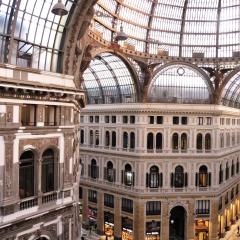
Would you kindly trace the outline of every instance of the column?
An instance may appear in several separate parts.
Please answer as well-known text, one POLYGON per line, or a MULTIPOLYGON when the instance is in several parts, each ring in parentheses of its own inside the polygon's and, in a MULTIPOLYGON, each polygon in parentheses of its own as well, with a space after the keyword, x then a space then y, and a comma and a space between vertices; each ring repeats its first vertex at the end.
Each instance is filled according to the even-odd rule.
POLYGON ((116 240, 120 240, 121 238, 122 229, 121 222, 122 224, 121 215, 121 198, 118 196, 114 196, 114 239, 116 240))
POLYGON ((83 210, 82 215, 82 221, 83 225, 88 225, 89 218, 88 213, 88 189, 84 187, 82 187, 82 204, 83 208, 82 212, 83 210))
POLYGON ((210 229, 209 234, 210 232, 210 238, 208 239, 212 240, 216 240, 220 239, 218 237, 218 229, 219 231, 218 222, 218 209, 219 199, 217 198, 213 198, 211 201, 211 210, 210 225, 210 229))
POLYGON ((134 201, 134 221, 133 228, 134 239, 141 239, 143 240, 145 237, 145 231, 144 233, 145 226, 144 228, 145 221, 144 202, 141 200, 137 200, 139 199, 135 200, 134 201))
POLYGON ((98 191, 97 194, 97 231, 99 234, 103 234, 104 232, 104 212, 103 205, 104 193, 98 191))
POLYGON ((161 209, 162 213, 161 211, 162 216, 161 221, 161 238, 162 240, 169 239, 169 214, 168 210, 169 212, 168 202, 166 200, 162 200, 164 201, 161 201, 161 209))
POLYGON ((190 240, 194 240, 195 234, 195 230, 194 232, 195 226, 194 227, 195 223, 194 218, 195 211, 194 204, 194 200, 190 200, 189 203, 188 207, 187 224, 187 239, 190 240))
POLYGON ((44 115, 45 107, 42 105, 37 105, 37 109, 36 120, 36 125, 39 126, 44 126, 44 115))

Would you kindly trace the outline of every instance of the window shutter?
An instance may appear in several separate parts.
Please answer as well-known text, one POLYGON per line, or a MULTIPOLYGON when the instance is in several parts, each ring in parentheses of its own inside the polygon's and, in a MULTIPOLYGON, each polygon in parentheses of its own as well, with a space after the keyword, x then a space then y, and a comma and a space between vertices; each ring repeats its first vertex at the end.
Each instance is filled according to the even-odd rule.
POLYGON ((186 171, 184 178, 184 182, 185 186, 188 186, 188 173, 186 171))
POLYGON ((174 173, 171 173, 171 187, 175 186, 174 185, 174 173))
POLYGON ((124 172, 125 171, 121 170, 121 182, 123 185, 124 181, 124 172))
POLYGON ((88 176, 91 177, 91 165, 88 165, 88 176))
POLYGON ((96 178, 99 178, 99 166, 96 166, 96 178))
POLYGON ((196 173, 195 178, 195 186, 197 187, 199 184, 199 173, 196 173))
POLYGON ((108 168, 104 167, 104 179, 107 180, 107 169, 108 168))
POLYGON ((146 173, 146 187, 149 187, 149 173, 146 173))
POLYGON ((163 185, 163 175, 164 174, 160 173, 159 178, 159 187, 162 187, 163 185))
POLYGON ((211 173, 212 172, 208 173, 208 186, 211 186, 211 173))
POLYGON ((132 181, 132 186, 136 185, 135 184, 135 172, 132 172, 133 176, 132 181))
POLYGON ((113 169, 113 182, 116 182, 116 169, 113 169))

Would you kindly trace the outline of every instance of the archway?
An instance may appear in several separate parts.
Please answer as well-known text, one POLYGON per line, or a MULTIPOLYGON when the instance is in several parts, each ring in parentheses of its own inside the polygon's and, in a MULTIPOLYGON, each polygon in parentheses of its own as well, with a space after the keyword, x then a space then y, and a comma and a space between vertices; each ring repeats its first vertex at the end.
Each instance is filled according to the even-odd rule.
POLYGON ((169 224, 169 240, 185 240, 186 238, 186 231, 185 233, 186 225, 186 210, 181 206, 177 206, 173 208, 170 213, 169 224))

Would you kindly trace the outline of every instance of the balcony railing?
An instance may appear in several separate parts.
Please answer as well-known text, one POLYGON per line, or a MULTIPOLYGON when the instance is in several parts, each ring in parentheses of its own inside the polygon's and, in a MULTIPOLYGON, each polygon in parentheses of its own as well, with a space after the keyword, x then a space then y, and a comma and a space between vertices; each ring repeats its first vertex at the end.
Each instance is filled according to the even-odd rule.
POLYGON ((30 198, 29 198, 21 200, 20 205, 20 210, 24 210, 30 208, 31 208, 38 205, 38 198, 36 197, 32 197, 30 198))
POLYGON ((43 195, 39 196, 32 197, 24 199, 21 200, 19 204, 19 209, 22 210, 28 209, 37 206, 48 204, 52 204, 58 200, 59 199, 61 199, 66 198, 71 196, 71 190, 66 190, 68 191, 59 192, 55 191, 55 192, 44 193, 43 195))

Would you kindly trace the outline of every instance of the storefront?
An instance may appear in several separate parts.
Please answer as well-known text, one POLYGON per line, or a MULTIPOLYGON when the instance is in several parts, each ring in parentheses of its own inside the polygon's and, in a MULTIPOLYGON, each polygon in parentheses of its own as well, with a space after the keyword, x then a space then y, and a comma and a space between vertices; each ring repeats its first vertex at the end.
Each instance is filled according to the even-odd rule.
POLYGON ((160 240, 160 221, 153 221, 149 222, 146 222, 146 229, 145 240, 160 240))
POLYGON ((133 220, 129 218, 125 217, 122 217, 122 240, 133 240, 133 220))
POLYGON ((109 212, 104 212, 104 233, 110 240, 110 237, 114 236, 114 214, 113 214, 109 212))
POLYGON ((89 228, 90 226, 92 230, 96 230, 97 228, 97 209, 89 206, 88 208, 89 222, 89 228))
POLYGON ((206 220, 200 219, 195 221, 195 236, 196 236, 198 240, 208 240, 209 238, 209 220, 206 220))

